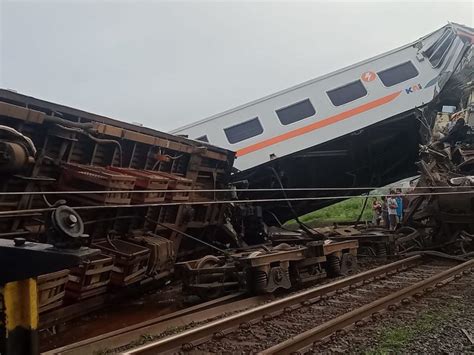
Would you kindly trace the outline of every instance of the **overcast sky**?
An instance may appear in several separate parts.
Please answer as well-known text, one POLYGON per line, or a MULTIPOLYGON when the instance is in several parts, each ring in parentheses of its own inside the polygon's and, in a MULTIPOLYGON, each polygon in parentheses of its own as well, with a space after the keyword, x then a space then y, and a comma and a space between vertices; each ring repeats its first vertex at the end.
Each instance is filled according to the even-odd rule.
POLYGON ((373 2, 369 3, 287 2, 251 2, 73 1, 14 1, 0 0, 1 43, 0 86, 43 99, 130 122, 137 122, 163 131, 167 131, 294 85, 408 43, 444 25, 449 21, 473 26, 474 16, 473 2, 373 2))

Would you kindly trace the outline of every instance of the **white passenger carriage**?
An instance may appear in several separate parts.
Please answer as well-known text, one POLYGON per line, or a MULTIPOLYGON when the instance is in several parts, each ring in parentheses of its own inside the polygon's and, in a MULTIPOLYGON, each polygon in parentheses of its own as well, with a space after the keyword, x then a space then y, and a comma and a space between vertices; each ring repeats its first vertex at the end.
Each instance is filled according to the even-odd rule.
POLYGON ((414 42, 389 52, 263 98, 250 103, 172 131, 173 134, 186 135, 190 138, 203 141, 235 151, 237 155, 235 167, 243 171, 318 145, 378 123, 392 117, 429 103, 436 97, 461 61, 466 59, 473 42, 474 32, 472 28, 451 23, 414 42))

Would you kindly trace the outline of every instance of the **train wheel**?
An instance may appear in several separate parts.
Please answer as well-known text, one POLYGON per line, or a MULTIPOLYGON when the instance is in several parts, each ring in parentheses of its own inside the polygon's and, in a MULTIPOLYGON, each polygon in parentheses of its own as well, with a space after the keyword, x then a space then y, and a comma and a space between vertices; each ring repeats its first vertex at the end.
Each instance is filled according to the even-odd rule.
MULTIPOLYGON (((199 297, 204 300, 209 300, 217 298, 223 294, 223 289, 218 287, 210 287, 201 289, 198 293, 199 297)), ((200 260, 196 265, 196 269, 205 269, 215 267, 219 264, 219 259, 215 256, 211 255, 207 255, 200 260)), ((204 274, 197 277, 197 283, 200 284, 212 283, 217 281, 216 279, 209 275, 204 274)))
POLYGON ((217 264, 218 266, 219 258, 213 255, 208 255, 204 257, 197 263, 196 269, 202 269, 206 268, 215 267, 217 264))

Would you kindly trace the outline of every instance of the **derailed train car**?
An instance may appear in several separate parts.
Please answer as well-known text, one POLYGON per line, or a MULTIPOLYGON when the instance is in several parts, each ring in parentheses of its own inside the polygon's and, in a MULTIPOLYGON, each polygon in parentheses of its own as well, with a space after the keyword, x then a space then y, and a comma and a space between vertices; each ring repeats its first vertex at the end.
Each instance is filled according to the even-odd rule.
POLYGON ((353 195, 361 192, 352 188, 384 186, 417 173, 418 145, 426 143, 425 126, 432 124, 440 103, 458 105, 459 97, 451 87, 457 85, 452 74, 469 73, 469 63, 472 59, 474 30, 466 26, 451 23, 409 44, 318 78, 172 131, 174 133, 209 142, 236 151, 235 167, 241 171, 233 176, 236 181, 247 181, 249 188, 275 190, 267 192, 247 192, 248 198, 304 198, 293 202, 290 209, 286 201, 269 205, 261 204, 270 212, 261 216, 266 224, 274 225, 336 202, 332 199, 316 199, 338 195, 330 188, 346 188, 344 194, 353 195), (280 188, 323 188, 323 190, 281 192, 280 188))
POLYGON ((416 239, 419 246, 457 254, 467 254, 474 248, 474 96, 474 65, 471 65, 470 77, 465 80, 459 80, 457 88, 461 92, 460 101, 455 112, 449 114, 442 112, 438 113, 431 133, 431 138, 428 144, 420 146, 420 159, 418 166, 421 174, 415 188, 410 192, 413 196, 410 201, 405 218, 406 224, 420 231, 416 239))
POLYGON ((326 243, 314 240, 308 245, 282 244, 278 246, 248 247, 232 226, 236 208, 231 204, 228 192, 234 153, 228 150, 49 102, 6 90, 0 90, 0 170, 2 185, 0 197, 0 238, 13 239, 20 245, 28 241, 51 244, 65 252, 86 246, 100 252, 84 259, 79 265, 38 277, 39 309, 44 313, 65 305, 77 314, 77 305, 92 299, 106 300, 104 295, 169 277, 174 274, 176 262, 184 275, 186 290, 203 298, 211 298, 234 289, 248 288, 258 292, 271 292, 280 287, 287 288, 304 279, 304 272, 324 278, 327 266, 331 273, 350 272, 355 264, 357 242, 326 243))
POLYGON ((182 232, 187 231, 197 236, 213 234, 225 223, 226 205, 208 203, 222 197, 215 191, 228 184, 234 153, 224 149, 184 139, 143 127, 122 122, 5 90, 0 90, 0 170, 2 185, 0 196, 0 238, 34 241, 52 244, 61 249, 76 249, 84 244, 101 252, 75 268, 40 278, 40 309, 44 311, 62 304, 64 295, 71 300, 80 300, 105 293, 109 287, 121 287, 167 277, 173 272, 175 260, 200 247, 183 240, 182 232), (53 289, 41 289, 42 285, 56 285, 53 289))
MULTIPOLYGON (((355 195, 424 172, 416 163, 420 158, 419 146, 430 144, 431 130, 442 107, 451 105, 466 113, 473 108, 466 98, 466 85, 473 80, 474 54, 473 48, 474 30, 466 26, 451 23, 411 43, 378 56, 274 94, 177 129, 173 133, 236 150, 235 170, 232 180, 235 185, 242 188, 238 195, 240 199, 280 199, 271 203, 261 202, 254 206, 246 205, 235 211, 240 221, 234 225, 238 233, 244 231, 248 242, 263 242, 268 235, 273 240, 297 242, 300 237, 280 229, 269 231, 268 226, 280 226, 283 222, 295 218, 302 229, 321 238, 347 239, 346 235, 361 242, 373 255, 383 255, 434 247, 429 240, 433 231, 424 234, 415 229, 424 224, 413 223, 411 211, 407 220, 409 227, 402 229, 398 235, 375 230, 361 232, 354 229, 336 228, 328 234, 313 230, 298 220, 299 216, 340 200, 347 196, 355 195), (430 236, 420 243, 422 235, 430 236)), ((471 195, 435 197, 435 201, 450 200, 470 207, 471 195)), ((443 235, 446 231, 443 222, 437 221, 434 232, 443 235)), ((429 195, 434 189, 417 189, 429 195)), ((427 197, 420 200, 429 205, 432 199, 427 197)), ((472 212, 465 211, 464 219, 472 217, 472 212)), ((456 224, 452 230, 459 232, 460 225, 456 224)))

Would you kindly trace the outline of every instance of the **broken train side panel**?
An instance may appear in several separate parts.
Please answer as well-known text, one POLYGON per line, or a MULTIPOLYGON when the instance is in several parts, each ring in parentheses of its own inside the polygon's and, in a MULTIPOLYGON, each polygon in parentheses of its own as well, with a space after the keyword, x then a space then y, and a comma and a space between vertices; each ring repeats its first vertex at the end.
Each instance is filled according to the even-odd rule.
POLYGON ((456 73, 450 85, 450 90, 445 93, 443 102, 452 105, 452 112, 444 112, 440 110, 437 114, 427 144, 420 147, 420 159, 418 166, 421 175, 413 192, 405 222, 410 225, 421 230, 420 243, 427 248, 433 248, 456 254, 464 254, 474 247, 474 97, 474 64, 472 60, 465 70, 456 73))

